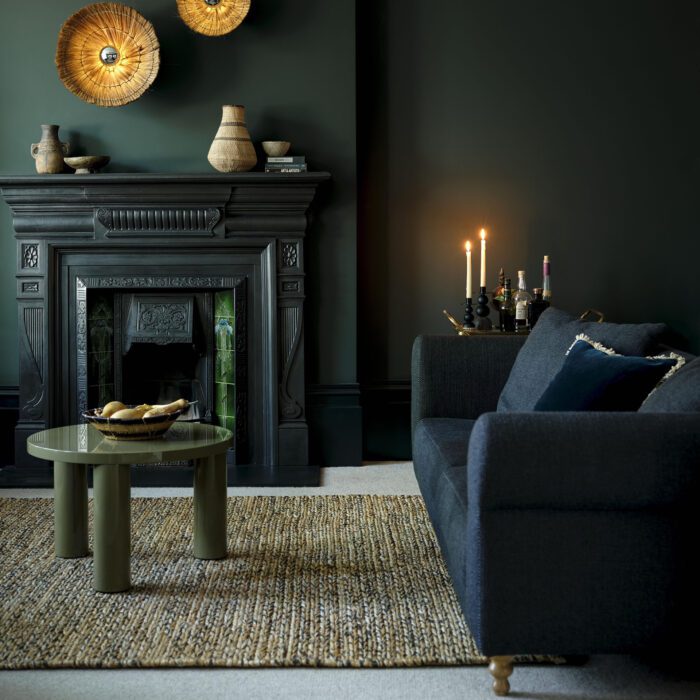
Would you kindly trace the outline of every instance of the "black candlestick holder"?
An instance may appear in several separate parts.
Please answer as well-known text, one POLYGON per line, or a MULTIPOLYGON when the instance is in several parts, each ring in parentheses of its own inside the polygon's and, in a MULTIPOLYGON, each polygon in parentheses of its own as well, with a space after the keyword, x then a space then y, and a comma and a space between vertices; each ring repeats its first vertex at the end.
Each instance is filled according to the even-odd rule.
POLYGON ((474 320, 474 316, 471 297, 467 297, 465 301, 465 305, 464 322, 463 324, 465 328, 475 328, 474 320))
POLYGON ((489 318, 489 302, 485 287, 481 286, 480 289, 480 293, 477 299, 477 306, 476 313, 479 318, 476 323, 476 329, 482 331, 487 331, 492 330, 492 324, 489 318))

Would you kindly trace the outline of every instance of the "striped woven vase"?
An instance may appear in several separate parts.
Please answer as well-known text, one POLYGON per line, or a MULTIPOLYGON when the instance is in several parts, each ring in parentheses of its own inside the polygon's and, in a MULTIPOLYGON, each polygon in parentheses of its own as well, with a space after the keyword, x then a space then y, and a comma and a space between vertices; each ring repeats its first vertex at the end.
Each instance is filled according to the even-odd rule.
POLYGON ((215 169, 221 172, 242 172, 251 170, 257 164, 257 157, 245 121, 245 107, 238 105, 224 105, 222 109, 222 120, 209 151, 208 160, 215 169))

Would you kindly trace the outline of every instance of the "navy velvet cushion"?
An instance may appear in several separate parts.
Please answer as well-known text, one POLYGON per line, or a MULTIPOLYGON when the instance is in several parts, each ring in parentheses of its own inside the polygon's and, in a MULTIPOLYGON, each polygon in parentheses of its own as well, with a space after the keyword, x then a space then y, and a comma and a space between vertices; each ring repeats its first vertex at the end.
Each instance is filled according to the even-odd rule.
POLYGON ((700 412, 700 358, 695 358, 678 371, 650 395, 640 408, 640 412, 660 413, 665 412, 700 412))
POLYGON ((654 388, 680 359, 670 358, 666 359, 616 355, 597 349, 584 339, 579 339, 572 345, 561 368, 535 405, 535 411, 636 411, 654 388))
POLYGON ((625 324, 584 322, 565 312, 555 308, 549 308, 542 315, 520 350, 498 402, 498 411, 531 411, 551 381, 563 365, 566 352, 578 334, 585 334, 593 340, 612 348, 624 355, 643 356, 657 354, 661 340, 668 330, 664 323, 625 324))

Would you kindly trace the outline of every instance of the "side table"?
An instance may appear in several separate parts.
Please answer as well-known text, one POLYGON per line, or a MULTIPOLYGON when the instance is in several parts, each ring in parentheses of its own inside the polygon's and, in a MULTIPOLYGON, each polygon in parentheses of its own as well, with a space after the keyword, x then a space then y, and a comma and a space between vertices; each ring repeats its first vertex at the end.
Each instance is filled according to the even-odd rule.
POLYGON ((194 482, 194 556, 199 559, 218 559, 226 557, 226 452, 232 441, 232 432, 224 428, 197 423, 176 422, 162 438, 143 441, 115 441, 104 438, 94 427, 87 425, 74 425, 46 430, 34 434, 27 439, 27 449, 30 455, 54 462, 55 551, 58 558, 76 558, 88 555, 87 482, 87 466, 93 464, 94 519, 93 586, 95 590, 108 593, 125 591, 131 587, 130 576, 130 465, 190 459, 195 459, 194 482))

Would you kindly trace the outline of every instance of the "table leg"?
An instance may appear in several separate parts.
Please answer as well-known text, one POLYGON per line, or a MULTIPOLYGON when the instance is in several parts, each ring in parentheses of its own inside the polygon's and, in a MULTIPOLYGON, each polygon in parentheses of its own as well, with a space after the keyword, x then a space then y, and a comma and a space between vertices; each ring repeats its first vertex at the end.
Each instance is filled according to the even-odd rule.
POLYGON ((196 460, 194 478, 194 557, 200 559, 225 559, 227 550, 226 537, 226 501, 227 491, 226 452, 218 455, 196 460))
POLYGON ((131 587, 130 578, 130 465, 96 465, 93 470, 94 494, 94 538, 93 557, 94 565, 93 586, 96 591, 108 593, 125 591, 131 587))
POLYGON ((88 500, 87 465, 61 462, 54 462, 54 516, 55 556, 61 558, 74 558, 83 557, 89 555, 88 544, 88 500))

